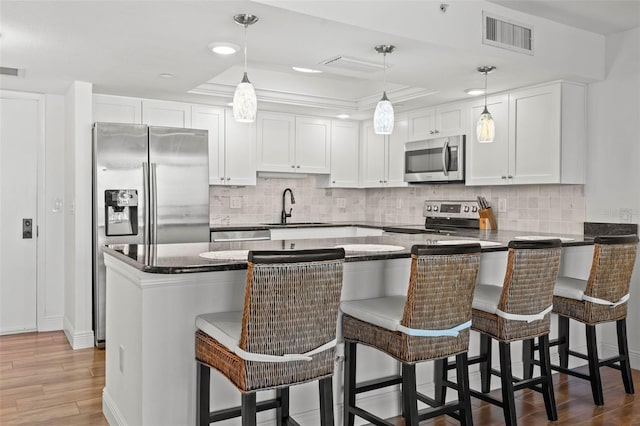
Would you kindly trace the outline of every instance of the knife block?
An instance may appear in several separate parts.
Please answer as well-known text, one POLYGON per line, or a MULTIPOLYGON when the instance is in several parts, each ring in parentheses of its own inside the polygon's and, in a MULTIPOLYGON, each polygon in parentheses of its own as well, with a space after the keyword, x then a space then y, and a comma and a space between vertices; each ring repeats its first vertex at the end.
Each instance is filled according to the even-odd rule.
POLYGON ((487 207, 489 208, 479 210, 479 218, 480 216, 479 225, 480 229, 485 230, 497 230, 497 224, 491 207, 487 207))

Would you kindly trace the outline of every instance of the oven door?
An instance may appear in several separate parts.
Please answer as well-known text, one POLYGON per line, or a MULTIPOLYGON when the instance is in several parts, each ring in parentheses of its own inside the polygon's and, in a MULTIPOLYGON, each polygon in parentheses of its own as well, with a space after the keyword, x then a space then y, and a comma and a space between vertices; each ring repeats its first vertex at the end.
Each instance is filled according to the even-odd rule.
POLYGON ((455 136, 451 137, 435 139, 424 141, 410 142, 405 145, 405 181, 411 183, 448 182, 464 182, 464 136, 455 136))

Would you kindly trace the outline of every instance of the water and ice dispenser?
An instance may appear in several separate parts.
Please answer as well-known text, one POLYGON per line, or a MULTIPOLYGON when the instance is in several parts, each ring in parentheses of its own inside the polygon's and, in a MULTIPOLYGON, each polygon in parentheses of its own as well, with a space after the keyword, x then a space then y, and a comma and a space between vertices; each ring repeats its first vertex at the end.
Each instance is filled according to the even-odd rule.
POLYGON ((129 189, 118 189, 116 190, 105 190, 105 213, 106 223, 105 232, 106 236, 113 236, 138 235, 138 195, 137 190, 129 189))

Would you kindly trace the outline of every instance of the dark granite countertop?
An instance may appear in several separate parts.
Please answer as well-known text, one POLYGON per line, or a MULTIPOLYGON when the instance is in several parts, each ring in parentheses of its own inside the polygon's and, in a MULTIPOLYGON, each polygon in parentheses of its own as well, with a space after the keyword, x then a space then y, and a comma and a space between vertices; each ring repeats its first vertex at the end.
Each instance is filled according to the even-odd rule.
MULTIPOLYGON (((381 236, 276 240, 203 243, 144 245, 112 245, 105 248, 105 252, 144 272, 167 274, 218 271, 247 269, 246 260, 213 259, 201 258, 200 253, 214 251, 245 250, 284 250, 329 248, 341 245, 352 245, 356 244, 401 246, 402 249, 391 251, 347 251, 346 262, 352 262, 410 257, 411 247, 416 244, 431 244, 441 240, 453 240, 486 241, 500 244, 483 247, 482 252, 505 251, 510 240, 516 237, 529 235, 570 238, 563 242, 563 246, 593 245, 593 238, 580 235, 564 235, 515 231, 501 231, 465 230, 453 235, 426 233, 411 234, 386 232, 381 236)), ((358 223, 350 225, 383 228, 383 225, 363 224, 358 223)), ((331 226, 349 226, 349 225, 332 223, 331 226)), ((236 227, 240 230, 254 229, 256 228, 236 227)), ((405 228, 414 229, 410 224, 405 228)), ((397 229, 403 225, 393 225, 397 229)))
MULTIPOLYGON (((301 228, 324 227, 338 227, 353 226, 373 228, 383 228, 389 224, 387 224, 380 222, 371 222, 367 221, 353 222, 349 221, 343 222, 300 222, 292 221, 284 225, 277 223, 240 224, 226 225, 217 225, 209 227, 211 232, 226 231, 248 231, 274 229, 301 228)), ((411 225, 393 225, 396 226, 413 226, 411 225)))

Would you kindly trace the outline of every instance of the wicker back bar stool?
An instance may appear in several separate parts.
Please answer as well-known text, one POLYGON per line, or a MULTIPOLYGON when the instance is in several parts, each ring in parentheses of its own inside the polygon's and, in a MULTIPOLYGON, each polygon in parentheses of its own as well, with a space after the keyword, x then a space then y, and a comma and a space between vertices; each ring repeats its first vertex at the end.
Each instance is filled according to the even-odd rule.
POLYGON ((244 311, 215 313, 198 316, 196 322, 195 346, 197 365, 197 424, 201 426, 242 415, 242 425, 256 425, 256 412, 275 408, 277 425, 297 424, 289 415, 289 386, 319 379, 321 425, 333 425, 332 377, 334 370, 337 320, 343 277, 344 249, 327 249, 288 251, 254 251, 249 253, 244 305, 244 311), (210 367, 218 370, 241 391, 241 406, 210 412, 210 367), (256 391, 276 388, 276 398, 256 404, 256 391))
POLYGON ((472 330, 480 332, 480 355, 469 360, 470 364, 480 363, 481 383, 481 391, 470 390, 471 395, 485 401, 502 407, 506 425, 516 425, 514 391, 527 388, 542 392, 547 416, 550 421, 558 420, 550 368, 549 349, 550 315, 552 307, 553 291, 559 268, 561 249, 561 241, 557 239, 533 241, 511 241, 508 245, 508 260, 503 286, 478 284, 474 295, 472 317, 472 330), (511 342, 538 337, 541 363, 541 376, 520 381, 512 375, 510 346, 511 342), (497 400, 489 395, 491 375, 500 376, 502 400, 497 400), (491 368, 491 339, 495 339, 498 343, 500 355, 500 371, 491 368))
POLYGON ((419 421, 445 414, 455 416, 463 425, 472 425, 467 362, 472 299, 478 273, 480 257, 480 245, 476 243, 453 246, 422 245, 412 246, 410 281, 407 296, 393 296, 371 299, 342 302, 341 307, 343 314, 342 330, 345 344, 344 399, 344 426, 353 426, 356 415, 376 425, 392 425, 389 422, 356 406, 356 394, 398 384, 402 384, 403 414, 406 426, 417 426, 419 421), (457 383, 448 382, 444 385, 456 388, 458 393, 458 401, 444 404, 417 392, 415 364, 422 361, 443 359, 456 355, 457 383), (356 384, 356 347, 358 343, 376 348, 401 362, 401 374, 356 384), (418 411, 418 399, 432 407, 418 411))
MULTIPOLYGON (((558 277, 553 297, 553 312, 558 315, 558 338, 550 342, 551 346, 558 346, 560 358, 560 365, 550 365, 554 370, 590 381, 594 403, 597 407, 604 405, 604 400, 600 375, 600 366, 608 366, 620 370, 626 394, 633 394, 634 390, 628 350, 626 326, 627 304, 629 297, 630 281, 637 254, 638 235, 623 235, 621 236, 602 236, 594 238, 594 252, 589 277, 587 281, 566 277, 558 277), (618 355, 607 359, 600 359, 598 355, 596 336, 596 324, 616 321, 618 348, 618 355), (587 355, 569 349, 569 319, 584 323, 586 329, 587 355), (568 369, 569 355, 587 360, 589 373, 585 374, 575 369, 568 369)), ((530 377, 534 364, 540 364, 533 358, 535 346, 530 340, 523 349, 523 358, 525 362, 525 375, 530 377)))

